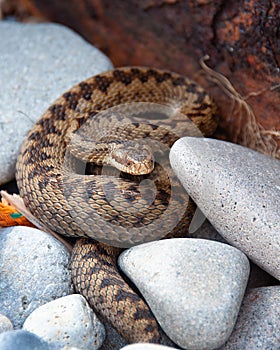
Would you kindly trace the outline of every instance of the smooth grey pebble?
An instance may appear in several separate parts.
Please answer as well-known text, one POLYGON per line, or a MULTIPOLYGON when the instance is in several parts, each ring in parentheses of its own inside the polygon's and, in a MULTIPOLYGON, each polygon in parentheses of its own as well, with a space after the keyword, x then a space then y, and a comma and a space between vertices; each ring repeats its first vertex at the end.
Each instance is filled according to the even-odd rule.
POLYGON ((176 348, 164 346, 156 344, 140 343, 136 344, 134 344, 128 345, 120 349, 123 350, 167 350, 174 349, 176 348))
POLYGON ((2 333, 8 331, 13 330, 13 326, 10 320, 5 316, 1 314, 0 315, 0 333, 2 333))
POLYGON ((10 331, 0 334, 0 349, 3 350, 58 350, 58 348, 50 346, 49 344, 34 334, 24 330, 16 330, 14 331, 10 331))
POLYGON ((63 346, 67 346, 76 347, 82 350, 92 349, 93 350, 99 349, 105 338, 105 331, 104 327, 100 322, 92 310, 83 296, 79 294, 74 294, 57 299, 39 307, 27 318, 22 328, 37 335, 49 343, 54 342, 62 347, 63 346))
POLYGON ((69 264, 70 254, 63 244, 49 234, 33 228, 18 226, 0 230, 0 313, 6 315, 12 322, 15 329, 21 328, 26 318, 38 307, 50 301, 69 294, 73 293, 73 289, 71 279, 71 272, 69 268, 69 264))
POLYGON ((279 214, 280 200, 280 161, 236 144, 213 139, 185 137, 175 142, 170 151, 170 160, 173 169, 187 191, 204 214, 220 234, 231 244, 241 250, 258 265, 276 278, 280 279, 280 218, 279 214))
POLYGON ((87 42, 72 30, 61 25, 44 23, 32 24, 0 21, 0 74, 1 88, 0 111, 0 185, 13 179, 15 171, 15 164, 20 146, 27 132, 54 100, 75 84, 98 73, 111 69, 112 65, 108 58, 100 51, 87 42))
POLYGON ((249 274, 249 261, 243 253, 235 248, 225 244, 208 240, 189 238, 176 238, 143 244, 129 249, 121 254, 119 260, 119 265, 121 269, 132 281, 138 288, 150 307, 157 320, 169 338, 184 349, 215 349, 225 343, 231 333, 235 323, 245 290, 249 274))
POLYGON ((256 288, 251 290, 246 294, 242 304, 234 330, 226 344, 219 350, 238 350, 243 349, 266 350, 280 350, 280 285, 275 286, 256 288))

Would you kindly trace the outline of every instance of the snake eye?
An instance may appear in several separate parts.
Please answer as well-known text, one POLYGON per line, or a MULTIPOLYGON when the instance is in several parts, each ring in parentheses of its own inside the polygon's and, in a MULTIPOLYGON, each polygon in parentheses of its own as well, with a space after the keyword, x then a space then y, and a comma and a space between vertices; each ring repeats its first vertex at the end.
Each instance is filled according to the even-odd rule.
POLYGON ((131 161, 127 161, 127 166, 131 166, 131 161))

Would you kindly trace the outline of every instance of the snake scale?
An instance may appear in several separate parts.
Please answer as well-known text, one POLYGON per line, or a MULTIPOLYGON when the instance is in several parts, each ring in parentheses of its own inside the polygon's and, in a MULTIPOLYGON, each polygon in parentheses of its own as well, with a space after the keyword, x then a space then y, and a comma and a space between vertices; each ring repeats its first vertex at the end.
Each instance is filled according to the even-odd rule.
MULTIPOLYGON (((179 130, 180 126, 172 115, 143 125, 135 120, 129 126, 125 116, 125 123, 117 126, 119 112, 113 112, 113 116, 98 113, 123 104, 136 103, 154 103, 161 105, 174 107, 185 119, 185 125, 195 124, 204 136, 212 135, 217 123, 215 104, 202 87, 190 80, 177 74, 162 70, 140 67, 126 67, 99 74, 80 83, 70 89, 54 102, 41 117, 27 136, 23 144, 18 158, 16 176, 19 189, 26 206, 34 216, 57 233, 68 236, 79 237, 73 249, 71 261, 72 276, 76 290, 86 297, 89 303, 102 318, 108 320, 128 342, 161 342, 162 332, 146 303, 124 279, 117 269, 117 258, 121 249, 110 245, 110 235, 114 236, 115 230, 120 237, 132 237, 139 243, 139 233, 148 237, 158 230, 159 226, 152 223, 162 216, 170 205, 175 214, 177 208, 183 209, 183 215, 174 219, 172 210, 161 222, 162 229, 175 226, 166 236, 172 237, 185 235, 194 211, 193 203, 184 199, 186 195, 180 189, 171 206, 171 189, 167 175, 162 175, 162 167, 158 163, 152 172, 142 176, 123 174, 116 177, 98 172, 101 163, 93 153, 96 146, 100 152, 108 152, 108 144, 118 144, 120 139, 127 138, 134 142, 150 136, 159 142, 171 147, 178 137, 166 132, 164 125, 179 130), (143 178, 153 181, 156 185, 156 193, 152 202, 148 205, 141 201, 140 186, 143 178), (108 122, 115 122, 112 133, 104 137, 108 122), (83 158, 82 171, 78 171, 75 167, 79 157, 83 158), (89 147, 89 139, 100 134, 98 142, 92 140, 93 147, 89 147), (65 162, 66 155, 70 153, 75 161, 65 162), (76 149, 75 138, 81 144, 79 152, 76 149), (96 163, 91 173, 88 169, 91 163, 96 163), (87 125, 92 125, 93 131, 87 132, 87 125), (95 241, 99 238, 104 238, 102 243, 95 241), (80 140, 81 136, 85 137, 86 141, 80 140)), ((188 135, 188 131, 184 131, 182 136, 188 135)), ((124 238, 125 247, 128 241, 124 238)))

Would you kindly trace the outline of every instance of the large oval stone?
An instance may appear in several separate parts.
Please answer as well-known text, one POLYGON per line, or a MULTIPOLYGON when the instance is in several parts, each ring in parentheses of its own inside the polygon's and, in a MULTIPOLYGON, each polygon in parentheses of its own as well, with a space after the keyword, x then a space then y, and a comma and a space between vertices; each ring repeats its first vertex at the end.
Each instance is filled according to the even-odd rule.
POLYGON ((258 265, 276 278, 280 279, 280 217, 279 213, 280 203, 280 162, 263 154, 235 144, 212 139, 186 137, 177 141, 173 146, 170 153, 170 159, 172 167, 187 191, 208 219, 216 229, 228 242, 241 250, 258 265))
POLYGON ((231 333, 237 317, 247 283, 249 272, 249 262, 246 256, 240 251, 226 244, 200 239, 185 238, 181 239, 171 239, 143 244, 132 248, 122 253, 119 259, 119 265, 126 275, 130 278, 140 291, 149 305, 157 320, 168 336, 176 343, 184 349, 214 349, 225 343, 231 333))

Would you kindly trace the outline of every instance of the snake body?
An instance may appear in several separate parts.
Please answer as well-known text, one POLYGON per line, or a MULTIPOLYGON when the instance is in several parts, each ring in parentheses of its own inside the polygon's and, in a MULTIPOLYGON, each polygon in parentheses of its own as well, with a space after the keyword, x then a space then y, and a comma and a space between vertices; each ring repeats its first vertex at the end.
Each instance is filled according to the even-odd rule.
MULTIPOLYGON (((156 164, 154 170, 150 173, 138 176, 121 174, 117 177, 101 173, 96 169, 89 173, 85 173, 89 163, 95 163, 97 169, 105 158, 109 148, 115 148, 124 139, 134 142, 147 137, 171 147, 177 138, 177 133, 167 132, 165 126, 170 125, 172 130, 180 130, 179 119, 184 116, 186 125, 194 123, 204 135, 211 135, 217 124, 215 105, 204 89, 192 81, 175 73, 154 69, 139 67, 128 67, 115 69, 90 78, 78 84, 65 93, 50 106, 27 135, 18 158, 16 177, 21 196, 30 212, 51 229, 63 235, 83 238, 77 241, 72 253, 71 264, 73 279, 76 290, 83 294, 95 310, 104 318, 110 321, 128 342, 161 342, 162 333, 145 302, 124 280, 117 269, 117 258, 121 248, 111 247, 111 243, 120 247, 141 243, 142 236, 147 240, 157 239, 156 233, 159 229, 158 221, 164 213, 169 213, 161 222, 161 230, 168 232, 168 237, 181 236, 185 234, 194 210, 193 203, 188 200, 179 183, 175 181, 172 189, 169 181, 170 173, 164 174, 161 164, 156 164), (120 111, 114 107, 125 104, 129 113, 131 107, 130 103, 154 103, 171 107, 180 113, 172 116, 142 124, 133 117, 124 117, 125 122, 116 125, 120 111), (150 204, 142 198, 140 186, 143 179, 153 181, 156 185, 155 196, 150 204), (112 121, 114 125, 109 136, 106 130, 112 121), (173 199, 171 191, 178 188, 177 195, 173 199), (112 108, 113 114, 107 115, 105 111, 112 108), (98 140, 94 140, 96 133, 100 136, 98 140), (77 170, 81 164, 82 159, 82 171, 77 170), (179 215, 178 210, 184 214, 179 215)), ((191 124, 189 130, 193 133, 191 124)), ((184 131, 183 136, 189 133, 184 131)))

